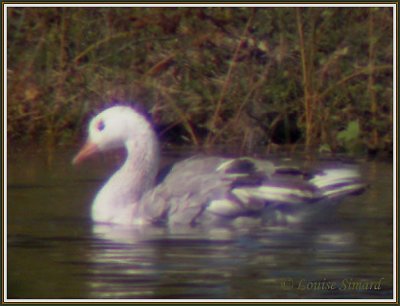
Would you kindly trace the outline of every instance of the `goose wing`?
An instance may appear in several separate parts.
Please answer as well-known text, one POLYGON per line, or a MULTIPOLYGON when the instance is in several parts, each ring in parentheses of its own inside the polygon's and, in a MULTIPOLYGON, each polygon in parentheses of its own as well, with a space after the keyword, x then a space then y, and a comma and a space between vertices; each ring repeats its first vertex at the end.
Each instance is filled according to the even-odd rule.
POLYGON ((154 223, 186 224, 195 225, 199 223, 210 223, 230 221, 240 217, 261 217, 266 208, 276 210, 287 207, 298 207, 308 203, 313 203, 323 199, 333 199, 357 192, 365 187, 359 177, 358 172, 352 169, 333 169, 313 173, 305 172, 295 167, 279 167, 268 161, 249 158, 230 159, 215 157, 195 157, 176 164, 154 190, 147 193, 142 200, 143 214, 154 223))

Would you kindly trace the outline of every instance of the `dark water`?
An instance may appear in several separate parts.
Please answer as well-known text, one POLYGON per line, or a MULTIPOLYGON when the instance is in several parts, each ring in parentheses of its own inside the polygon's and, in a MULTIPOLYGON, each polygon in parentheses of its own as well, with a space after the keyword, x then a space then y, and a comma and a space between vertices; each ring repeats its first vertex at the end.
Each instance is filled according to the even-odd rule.
POLYGON ((89 219, 90 203, 101 183, 115 167, 116 161, 99 157, 77 168, 69 164, 74 153, 61 150, 53 155, 9 148, 8 156, 7 213, 7 298, 12 299, 231 299, 291 299, 308 298, 331 299, 339 298, 372 299, 393 298, 392 253, 392 216, 393 204, 392 163, 379 161, 361 162, 361 170, 370 183, 369 191, 360 196, 347 198, 332 216, 301 226, 250 228, 233 231, 219 229, 201 230, 148 228, 144 229, 130 229, 94 226, 89 219))

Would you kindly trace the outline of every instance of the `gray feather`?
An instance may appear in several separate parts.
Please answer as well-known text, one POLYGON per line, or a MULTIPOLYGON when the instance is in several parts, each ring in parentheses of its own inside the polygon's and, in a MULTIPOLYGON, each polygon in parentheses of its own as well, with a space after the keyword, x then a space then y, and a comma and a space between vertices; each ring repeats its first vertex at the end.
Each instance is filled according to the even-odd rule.
POLYGON ((142 198, 141 203, 147 203, 141 206, 151 222, 177 224, 183 223, 190 224, 222 222, 245 216, 252 216, 259 217, 266 208, 298 207, 317 202, 325 198, 334 199, 359 191, 366 187, 360 180, 356 171, 350 170, 333 170, 316 173, 307 173, 297 168, 281 167, 276 167, 270 162, 249 158, 231 159, 215 157, 194 157, 178 163, 173 166, 162 181, 142 198))

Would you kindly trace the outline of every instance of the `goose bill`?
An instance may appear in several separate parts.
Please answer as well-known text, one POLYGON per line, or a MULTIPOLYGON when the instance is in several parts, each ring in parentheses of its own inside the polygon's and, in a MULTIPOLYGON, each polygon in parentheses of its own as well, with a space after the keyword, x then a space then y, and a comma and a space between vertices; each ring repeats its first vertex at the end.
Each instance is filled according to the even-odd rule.
POLYGON ((87 142, 89 143, 87 143, 85 144, 74 158, 72 162, 74 165, 78 164, 94 153, 98 151, 98 148, 96 144, 87 142))

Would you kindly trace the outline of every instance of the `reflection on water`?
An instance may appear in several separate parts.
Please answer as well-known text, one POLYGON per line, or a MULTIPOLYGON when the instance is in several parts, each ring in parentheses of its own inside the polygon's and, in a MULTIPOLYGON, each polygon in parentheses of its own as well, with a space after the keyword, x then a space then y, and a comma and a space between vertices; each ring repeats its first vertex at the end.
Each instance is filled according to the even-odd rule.
POLYGON ((392 298, 392 164, 383 162, 362 163, 362 170, 371 183, 370 189, 363 195, 346 199, 335 214, 301 226, 228 229, 139 228, 129 229, 117 226, 93 225, 88 218, 91 200, 102 181, 109 174, 110 166, 95 160, 78 169, 69 166, 72 153, 60 152, 51 164, 45 162, 44 155, 31 155, 27 161, 25 152, 16 152, 8 161, 8 284, 8 298, 41 298, 60 299, 64 298, 99 299, 223 299, 328 298, 392 298))

